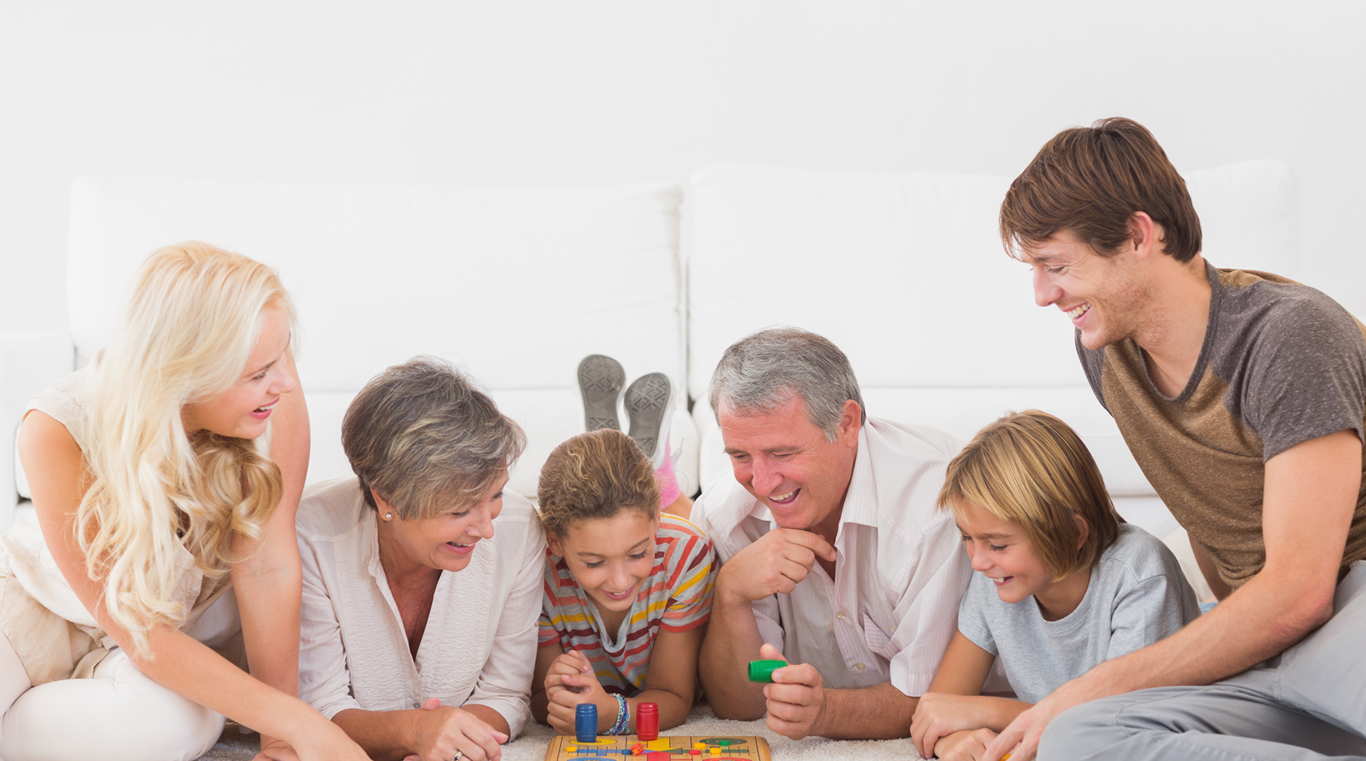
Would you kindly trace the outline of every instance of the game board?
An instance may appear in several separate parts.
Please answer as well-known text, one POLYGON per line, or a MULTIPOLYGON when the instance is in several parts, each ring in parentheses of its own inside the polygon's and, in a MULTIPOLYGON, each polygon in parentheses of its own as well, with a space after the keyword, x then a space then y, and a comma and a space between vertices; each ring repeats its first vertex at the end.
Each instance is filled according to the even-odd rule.
POLYGON ((591 743, 579 743, 574 736, 555 736, 547 745, 545 761, 666 761, 772 761, 769 745, 764 738, 755 736, 722 737, 678 736, 661 735, 655 740, 641 741, 634 735, 622 736, 599 736, 591 743), (641 745, 638 754, 631 749, 634 745, 641 745))

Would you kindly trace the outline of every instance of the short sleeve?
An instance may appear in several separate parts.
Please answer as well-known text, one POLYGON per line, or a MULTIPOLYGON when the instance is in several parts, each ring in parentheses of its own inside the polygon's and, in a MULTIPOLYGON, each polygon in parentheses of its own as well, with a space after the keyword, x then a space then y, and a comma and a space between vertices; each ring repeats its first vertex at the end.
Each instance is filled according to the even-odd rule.
POLYGON ((711 542, 699 533, 691 535, 684 545, 675 550, 679 557, 669 568, 672 577, 671 592, 660 626, 664 631, 681 632, 690 630, 707 622, 710 616, 716 573, 715 555, 711 542))
POLYGON ((1173 557, 1166 573, 1148 577, 1128 588, 1120 590, 1114 601, 1110 624, 1111 634, 1106 654, 1106 660, 1117 658, 1155 643, 1173 634, 1199 615, 1198 601, 1173 557))
POLYGON ((986 614, 987 608, 993 601, 986 596, 997 597, 994 590, 987 587, 989 580, 981 574, 976 574, 972 579, 960 605, 958 617, 958 630, 965 637, 979 647, 994 656, 998 656, 999 652, 989 626, 986 614))
POLYGON ((1294 289, 1294 298, 1285 298, 1256 323, 1255 337, 1247 351, 1248 376, 1240 398, 1249 424, 1263 441, 1263 461, 1268 460, 1300 443, 1343 430, 1354 430, 1361 439, 1363 419, 1366 415, 1366 344, 1359 322, 1325 295, 1303 286, 1257 284, 1264 288, 1294 289))

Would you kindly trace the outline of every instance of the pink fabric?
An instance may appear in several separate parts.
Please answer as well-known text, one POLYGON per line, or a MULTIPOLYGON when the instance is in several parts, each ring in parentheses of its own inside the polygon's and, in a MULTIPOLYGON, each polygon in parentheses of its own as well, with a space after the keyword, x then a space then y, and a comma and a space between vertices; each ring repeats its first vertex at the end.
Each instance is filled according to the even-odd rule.
POLYGON ((661 509, 669 506, 681 496, 681 491, 674 471, 669 444, 667 439, 664 443, 665 449, 662 461, 655 471, 655 476, 660 488, 660 505, 661 509))

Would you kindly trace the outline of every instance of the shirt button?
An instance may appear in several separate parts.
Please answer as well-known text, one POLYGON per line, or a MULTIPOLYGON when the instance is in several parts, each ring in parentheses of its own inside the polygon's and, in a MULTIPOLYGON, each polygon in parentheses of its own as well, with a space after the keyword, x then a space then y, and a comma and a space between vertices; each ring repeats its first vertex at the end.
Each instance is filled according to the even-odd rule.
POLYGON ((853 665, 856 671, 864 671, 866 668, 865 664, 860 662, 853 665))
POLYGON ((841 610, 836 613, 837 620, 844 621, 847 617, 845 612, 841 610))
POLYGON ((413 709, 418 709, 422 706, 421 705, 420 703, 414 703, 413 705, 413 709))

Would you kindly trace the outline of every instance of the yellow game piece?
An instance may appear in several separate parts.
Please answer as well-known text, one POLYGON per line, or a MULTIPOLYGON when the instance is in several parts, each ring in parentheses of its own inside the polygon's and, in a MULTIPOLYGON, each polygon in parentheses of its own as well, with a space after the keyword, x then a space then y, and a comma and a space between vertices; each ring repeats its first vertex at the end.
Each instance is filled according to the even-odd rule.
POLYGON ((707 747, 705 743, 699 742, 695 742, 693 748, 701 750, 705 750, 707 747))
POLYGON ((722 749, 718 747, 709 747, 709 753, 713 755, 720 755, 722 749))
POLYGON ((565 750, 570 753, 574 753, 578 751, 578 747, 570 745, 572 746, 566 746, 565 750))

